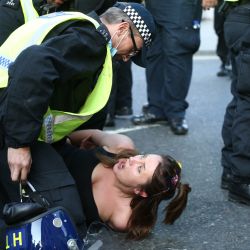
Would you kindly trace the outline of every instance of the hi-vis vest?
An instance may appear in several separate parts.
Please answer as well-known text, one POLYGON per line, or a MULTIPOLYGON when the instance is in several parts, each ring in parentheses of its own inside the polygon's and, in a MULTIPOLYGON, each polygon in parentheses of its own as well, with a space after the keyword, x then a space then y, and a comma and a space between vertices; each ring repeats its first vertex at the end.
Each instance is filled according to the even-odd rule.
POLYGON ((33 5, 33 1, 31 0, 20 0, 21 5, 24 17, 24 22, 27 23, 27 22, 36 18, 39 17, 39 16, 33 5))
MULTIPOLYGON (((81 108, 78 113, 74 113, 48 109, 43 119, 43 124, 39 140, 42 140, 48 143, 52 143, 57 141, 69 134, 86 121, 94 114, 103 108, 107 102, 110 94, 112 83, 112 60, 109 48, 107 47, 107 54, 102 71, 98 78, 96 85, 81 108)), ((60 24, 69 20, 78 20, 89 21, 94 24, 96 28, 99 26, 98 22, 82 13, 74 12, 57 12, 45 15, 30 21, 20 27, 12 33, 0 48, 0 88, 4 88, 7 87, 8 81, 8 67, 25 48, 35 44, 41 44, 46 35, 55 27, 60 24)))

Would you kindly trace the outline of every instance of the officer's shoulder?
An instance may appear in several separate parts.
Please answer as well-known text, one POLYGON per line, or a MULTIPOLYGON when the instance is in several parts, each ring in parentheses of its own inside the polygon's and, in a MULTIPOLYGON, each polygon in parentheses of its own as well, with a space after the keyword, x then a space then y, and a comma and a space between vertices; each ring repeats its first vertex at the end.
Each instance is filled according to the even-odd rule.
POLYGON ((20 0, 1 0, 0 3, 1 6, 6 7, 11 9, 15 9, 15 10, 19 9, 19 8, 21 4, 20 5, 20 0))

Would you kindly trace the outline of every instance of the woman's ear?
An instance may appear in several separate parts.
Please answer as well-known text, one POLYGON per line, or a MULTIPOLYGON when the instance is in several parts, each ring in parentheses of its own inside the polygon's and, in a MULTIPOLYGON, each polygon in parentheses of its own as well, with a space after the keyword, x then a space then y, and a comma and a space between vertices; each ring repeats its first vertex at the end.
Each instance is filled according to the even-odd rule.
POLYGON ((145 198, 148 197, 148 194, 143 190, 139 188, 135 188, 134 191, 135 194, 145 198))

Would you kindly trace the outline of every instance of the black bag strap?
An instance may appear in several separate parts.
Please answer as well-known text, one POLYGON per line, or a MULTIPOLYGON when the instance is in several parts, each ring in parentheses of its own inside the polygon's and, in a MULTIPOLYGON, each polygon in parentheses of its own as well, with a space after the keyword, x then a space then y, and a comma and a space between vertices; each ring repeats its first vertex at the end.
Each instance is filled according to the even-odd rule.
POLYGON ((39 204, 45 208, 47 209, 51 207, 50 203, 47 200, 47 199, 42 196, 39 192, 35 190, 34 186, 28 181, 26 182, 29 188, 23 188, 22 184, 20 184, 21 186, 22 191, 20 193, 21 199, 21 203, 23 197, 25 198, 29 198, 30 200, 39 204))

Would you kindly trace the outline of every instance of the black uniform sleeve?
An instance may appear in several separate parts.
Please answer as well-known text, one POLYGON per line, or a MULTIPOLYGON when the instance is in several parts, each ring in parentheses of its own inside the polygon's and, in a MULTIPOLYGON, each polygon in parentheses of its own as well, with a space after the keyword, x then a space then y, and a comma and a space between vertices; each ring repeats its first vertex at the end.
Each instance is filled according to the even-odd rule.
POLYGON ((24 19, 22 10, 21 5, 19 0, 10 1, 6 0, 1 0, 0 3, 0 47, 8 37, 13 31, 19 27, 24 23, 24 19))
MULTIPOLYGON (((4 123, 5 139, 7 146, 16 148, 30 145, 32 142, 36 141, 40 133, 43 117, 46 112, 52 98, 54 101, 55 105, 60 96, 66 97, 65 100, 66 104, 69 93, 65 93, 66 90, 71 90, 76 87, 76 92, 79 84, 85 79, 92 79, 92 81, 84 84, 95 85, 94 79, 101 69, 106 56, 106 45, 105 41, 92 25, 87 22, 76 27, 69 27, 61 35, 51 38, 39 46, 32 46, 23 51, 17 58, 13 65, 9 67, 9 83, 5 105, 4 123)), ((89 93, 82 93, 81 99, 82 105, 89 93)), ((91 90, 93 86, 89 86, 87 89, 91 90)))

